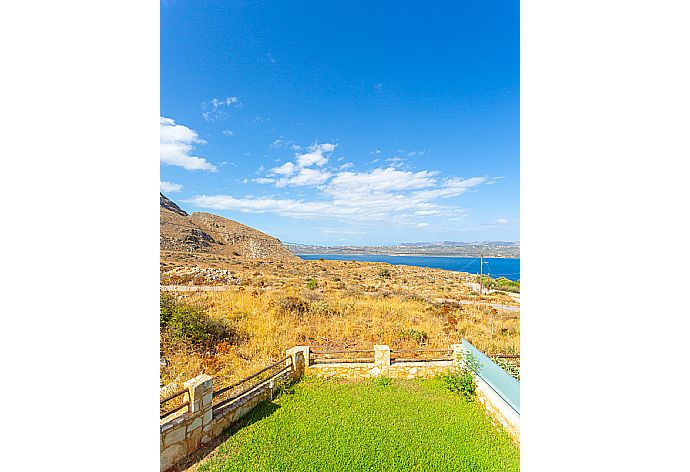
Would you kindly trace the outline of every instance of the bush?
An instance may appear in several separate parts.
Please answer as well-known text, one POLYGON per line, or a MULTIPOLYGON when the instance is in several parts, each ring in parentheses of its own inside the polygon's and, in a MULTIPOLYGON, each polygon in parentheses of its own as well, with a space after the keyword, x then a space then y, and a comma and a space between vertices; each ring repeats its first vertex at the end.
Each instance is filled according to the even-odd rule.
POLYGON ((306 286, 308 289, 313 290, 317 288, 318 286, 316 279, 312 278, 311 278, 307 280, 306 286))
POLYGON ((325 301, 319 300, 312 303, 309 308, 310 312, 315 315, 320 316, 324 316, 328 317, 333 316, 337 314, 336 311, 325 301))
POLYGON ((480 368, 480 364, 471 353, 464 353, 464 362, 459 363, 457 370, 443 375, 442 379, 449 390, 457 393, 467 400, 472 402, 476 397, 476 384, 472 373, 480 368))
POLYGON ((163 292, 160 296, 160 331, 162 339, 162 344, 182 345, 196 350, 213 350, 215 345, 223 341, 230 342, 238 341, 236 334, 224 320, 209 317, 203 308, 185 304, 176 300, 173 296, 163 292))
POLYGON ((378 275, 382 278, 387 279, 391 278, 391 274, 389 270, 387 268, 379 271, 378 275))
POLYGON ((426 343, 428 340, 428 336, 426 332, 422 331, 415 330, 414 328, 410 328, 408 331, 401 330, 399 334, 400 339, 407 339, 412 340, 420 344, 426 343))
POLYGON ((294 296, 289 296, 281 298, 277 301, 278 308, 284 313, 293 314, 300 316, 304 315, 309 309, 309 303, 306 301, 294 296))

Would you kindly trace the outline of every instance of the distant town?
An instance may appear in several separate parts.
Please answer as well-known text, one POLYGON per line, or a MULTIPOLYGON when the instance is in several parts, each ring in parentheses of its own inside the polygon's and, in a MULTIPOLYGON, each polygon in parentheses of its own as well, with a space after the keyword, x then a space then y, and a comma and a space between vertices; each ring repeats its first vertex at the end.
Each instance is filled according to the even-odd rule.
POLYGON ((440 241, 442 242, 435 242, 402 243, 398 245, 384 246, 322 246, 291 243, 283 243, 292 253, 308 255, 318 254, 329 255, 379 255, 402 256, 434 256, 457 257, 479 257, 482 253, 484 257, 507 258, 519 258, 520 246, 518 242, 491 241, 467 242, 440 241))

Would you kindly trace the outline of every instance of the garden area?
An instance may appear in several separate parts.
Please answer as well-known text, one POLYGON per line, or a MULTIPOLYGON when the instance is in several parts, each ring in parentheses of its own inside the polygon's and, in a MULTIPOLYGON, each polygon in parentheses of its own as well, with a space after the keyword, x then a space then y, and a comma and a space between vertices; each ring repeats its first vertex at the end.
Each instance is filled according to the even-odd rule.
POLYGON ((356 470, 379 471, 519 471, 519 449, 504 430, 493 422, 478 403, 467 400, 448 389, 447 383, 440 378, 425 380, 392 380, 385 378, 356 383, 334 380, 307 378, 287 388, 273 401, 260 404, 222 436, 222 443, 193 466, 196 471, 351 471, 356 470))

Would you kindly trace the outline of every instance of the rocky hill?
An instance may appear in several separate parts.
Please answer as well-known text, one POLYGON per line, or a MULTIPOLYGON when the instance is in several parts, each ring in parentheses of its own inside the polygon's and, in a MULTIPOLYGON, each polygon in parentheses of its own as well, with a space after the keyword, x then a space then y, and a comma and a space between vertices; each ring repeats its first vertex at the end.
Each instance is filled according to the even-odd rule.
POLYGON ((265 259, 292 260, 297 259, 279 240, 259 231, 232 220, 208 213, 193 213, 189 215, 177 205, 160 193, 160 251, 191 252, 198 252, 230 256, 240 256, 255 259, 265 259))

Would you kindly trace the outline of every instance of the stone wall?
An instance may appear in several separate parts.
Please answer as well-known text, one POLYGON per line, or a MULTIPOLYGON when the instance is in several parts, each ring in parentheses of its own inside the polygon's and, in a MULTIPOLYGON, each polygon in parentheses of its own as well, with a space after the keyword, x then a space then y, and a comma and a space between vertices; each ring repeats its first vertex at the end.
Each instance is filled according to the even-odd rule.
POLYGON ((508 403, 504 400, 485 382, 475 374, 477 400, 495 421, 499 423, 509 434, 515 442, 519 445, 520 439, 520 415, 512 409, 508 403))
MULTIPOLYGON (((308 360, 305 375, 326 378, 343 378, 351 380, 359 380, 371 378, 385 377, 401 379, 428 378, 445 373, 455 368, 462 352, 459 344, 450 346, 454 352, 454 360, 442 361, 391 361, 390 350, 388 345, 374 345, 374 363, 316 363, 312 364, 308 360)), ((307 351, 307 359, 309 359, 307 351)))
POLYGON ((160 426, 160 467, 163 472, 196 450, 201 446, 203 438, 209 433, 212 427, 213 414, 212 409, 212 396, 213 388, 212 377, 202 374, 184 383, 186 390, 185 397, 190 403, 188 411, 179 413, 176 417, 163 421, 160 426))

